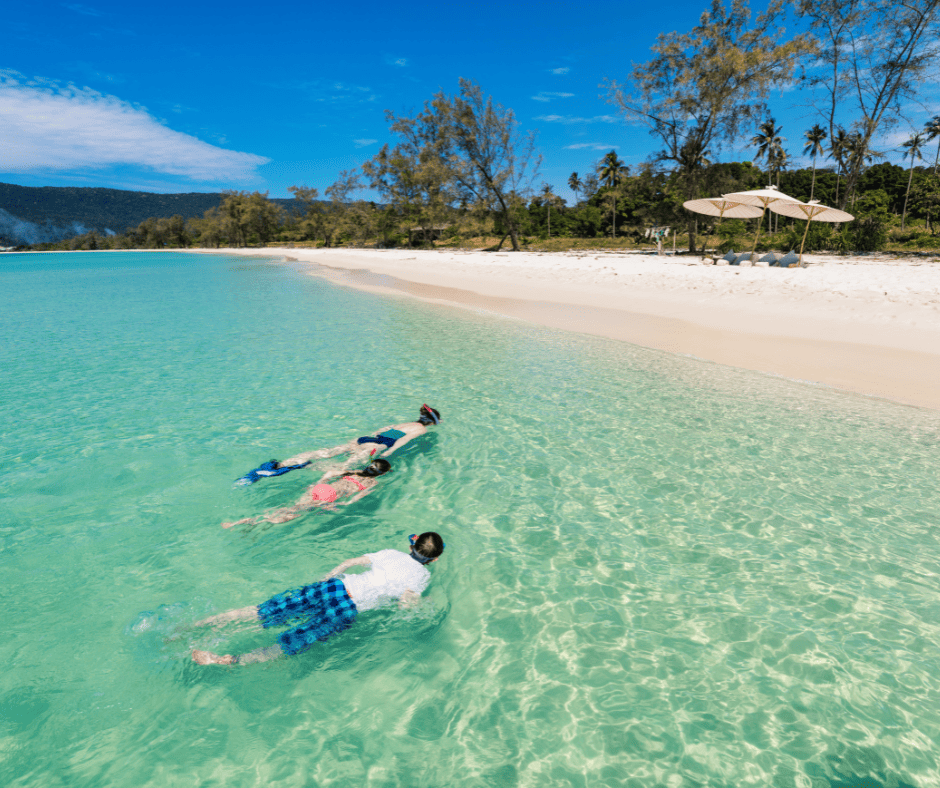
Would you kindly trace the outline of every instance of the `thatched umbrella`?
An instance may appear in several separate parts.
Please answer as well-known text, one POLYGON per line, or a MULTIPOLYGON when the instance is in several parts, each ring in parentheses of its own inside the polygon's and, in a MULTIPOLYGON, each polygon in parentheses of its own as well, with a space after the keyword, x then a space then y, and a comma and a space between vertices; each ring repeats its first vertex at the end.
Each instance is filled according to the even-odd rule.
POLYGON ((725 198, 741 203, 754 206, 760 206, 762 210, 757 232, 755 238, 751 256, 753 262, 760 233, 764 213, 770 205, 784 201, 797 203, 800 201, 779 191, 776 186, 770 185, 765 189, 755 190, 726 194, 725 198))
POLYGON ((854 216, 838 209, 822 205, 817 201, 813 200, 808 203, 784 201, 773 203, 769 206, 772 211, 793 218, 806 220, 806 226, 801 244, 799 264, 802 268, 802 257, 809 226, 811 221, 840 222, 852 221, 854 216))
POLYGON ((755 206, 746 204, 742 202, 719 197, 720 198, 705 198, 687 201, 683 203, 683 207, 697 213, 719 217, 719 228, 723 218, 755 218, 763 213, 755 206))

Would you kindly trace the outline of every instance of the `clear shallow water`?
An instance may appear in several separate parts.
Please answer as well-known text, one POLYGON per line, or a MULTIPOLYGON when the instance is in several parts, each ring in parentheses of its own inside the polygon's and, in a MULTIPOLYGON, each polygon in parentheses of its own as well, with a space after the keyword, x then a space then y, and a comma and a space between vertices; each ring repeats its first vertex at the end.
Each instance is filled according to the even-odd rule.
POLYGON ((0 588, 5 634, 0 647, 0 784, 7 786, 516 786, 808 786, 940 784, 940 539, 937 483, 940 419, 936 414, 489 316, 352 292, 263 261, 183 254, 0 255, 0 588), (199 668, 187 659, 191 647, 242 651, 270 642, 264 633, 192 631, 185 625, 208 614, 251 603, 320 576, 348 556, 401 544, 409 532, 439 529, 449 546, 419 611, 365 614, 350 631, 296 658, 241 669, 199 668), (412 415, 424 400, 441 409, 445 422, 435 435, 401 453, 385 485, 362 503, 267 530, 224 532, 219 522, 293 502, 313 477, 295 473, 241 490, 230 482, 263 460, 338 442, 412 415))

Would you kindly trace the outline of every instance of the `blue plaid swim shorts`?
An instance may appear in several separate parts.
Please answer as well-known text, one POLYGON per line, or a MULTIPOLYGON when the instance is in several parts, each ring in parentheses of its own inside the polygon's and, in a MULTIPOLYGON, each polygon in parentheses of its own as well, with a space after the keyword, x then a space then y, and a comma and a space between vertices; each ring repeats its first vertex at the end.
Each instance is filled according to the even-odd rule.
POLYGON ((265 628, 284 624, 299 618, 306 620, 278 636, 278 641, 286 655, 291 656, 307 648, 315 642, 347 629, 354 621, 358 611, 341 580, 335 578, 280 593, 261 604, 258 609, 259 619, 265 628))

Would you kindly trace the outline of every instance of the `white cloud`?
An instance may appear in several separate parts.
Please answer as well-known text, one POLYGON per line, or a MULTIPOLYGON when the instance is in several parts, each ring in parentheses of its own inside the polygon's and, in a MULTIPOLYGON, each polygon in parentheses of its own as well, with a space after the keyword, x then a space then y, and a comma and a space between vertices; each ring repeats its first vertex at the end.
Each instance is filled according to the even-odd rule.
POLYGON ((551 92, 541 91, 537 95, 530 97, 534 100, 543 102, 547 102, 555 98, 566 98, 575 96, 571 93, 559 92, 551 92))
POLYGON ((116 97, 72 85, 64 85, 48 80, 27 80, 15 71, 0 71, 0 172, 34 172, 48 170, 95 169, 116 165, 133 165, 147 167, 159 172, 205 181, 222 178, 229 181, 251 176, 257 167, 270 161, 266 157, 219 148, 190 135, 172 130, 154 118, 142 107, 129 104, 116 97))
POLYGON ((621 118, 613 115, 606 115, 596 116, 589 118, 572 116, 554 115, 545 115, 534 118, 537 120, 567 124, 617 123, 621 122, 621 118))
POLYGON ((101 12, 93 8, 79 4, 69 3, 64 3, 63 7, 76 13, 84 15, 99 17, 104 15, 101 12))
POLYGON ((608 150, 617 149, 621 146, 602 143, 579 143, 565 146, 565 149, 578 150, 584 149, 597 150, 608 150))
POLYGON ((550 69, 550 73, 557 75, 564 75, 570 72, 570 67, 560 67, 558 68, 550 69))
POLYGON ((408 58, 397 58, 389 61, 389 64, 401 67, 406 67, 408 64, 408 58))
POLYGON ((374 144, 379 140, 373 139, 354 139, 353 142, 356 148, 366 147, 370 145, 374 144))

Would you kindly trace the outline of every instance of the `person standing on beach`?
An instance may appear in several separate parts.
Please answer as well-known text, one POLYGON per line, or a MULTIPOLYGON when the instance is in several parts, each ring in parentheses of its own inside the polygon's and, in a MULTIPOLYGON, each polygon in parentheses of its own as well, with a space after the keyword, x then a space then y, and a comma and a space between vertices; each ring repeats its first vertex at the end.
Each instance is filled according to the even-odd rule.
POLYGON ((391 464, 383 459, 374 459, 365 469, 344 475, 343 469, 335 469, 325 474, 316 485, 311 486, 293 506, 276 509, 265 514, 230 522, 222 522, 222 528, 228 528, 243 524, 257 524, 262 521, 279 524, 298 518, 306 511, 316 507, 332 509, 335 502, 342 498, 349 498, 342 501, 340 505, 347 505, 368 495, 377 483, 379 477, 391 471, 391 464), (343 475, 339 480, 329 484, 326 480, 343 475))
POLYGON ((444 551, 445 544, 436 532, 409 536, 410 553, 389 549, 347 560, 332 570, 320 581, 297 589, 285 591, 259 605, 232 610, 197 622, 195 626, 214 626, 239 621, 256 621, 264 628, 295 623, 291 628, 279 635, 277 645, 264 647, 239 655, 218 655, 208 651, 192 650, 192 660, 198 664, 241 665, 271 660, 285 655, 292 656, 305 650, 319 640, 324 640, 350 627, 359 612, 380 607, 397 600, 400 607, 416 603, 431 580, 427 565, 436 561, 444 551), (363 574, 339 574, 353 567, 369 567, 363 574))
POLYGON ((245 485, 253 483, 261 478, 281 475, 295 469, 303 468, 315 459, 326 459, 346 453, 350 455, 347 461, 339 470, 344 470, 370 457, 387 457, 414 439, 426 433, 428 426, 441 424, 440 412, 424 403, 420 408, 418 421, 387 426, 374 433, 332 448, 316 450, 302 453, 283 461, 271 460, 248 473, 236 481, 236 485, 245 485))

